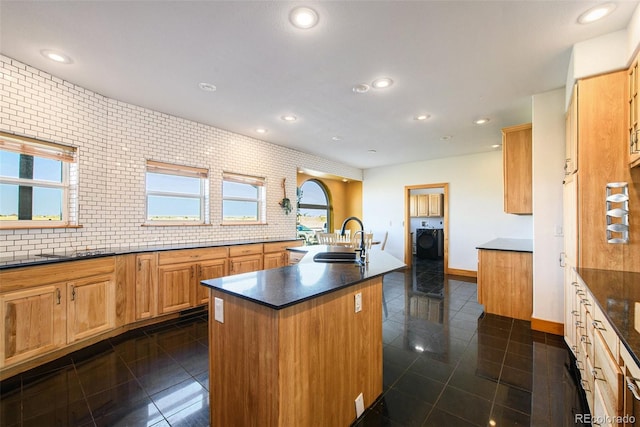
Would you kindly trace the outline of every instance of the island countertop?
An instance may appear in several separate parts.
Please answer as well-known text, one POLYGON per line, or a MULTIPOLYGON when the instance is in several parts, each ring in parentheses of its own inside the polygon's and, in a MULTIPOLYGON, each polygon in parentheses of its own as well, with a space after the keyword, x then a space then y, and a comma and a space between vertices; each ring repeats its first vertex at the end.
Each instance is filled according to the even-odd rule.
POLYGON ((404 263, 387 253, 377 249, 370 250, 368 263, 362 266, 355 263, 326 263, 313 261, 313 255, 319 252, 332 251, 340 252, 349 251, 343 248, 321 245, 315 246, 303 246, 290 249, 291 250, 308 252, 304 258, 297 264, 284 267, 247 273, 201 281, 202 285, 278 310, 285 308, 316 297, 350 286, 404 267, 404 263))
POLYGON ((502 251, 525 252, 533 253, 533 241, 529 239, 497 238, 476 247, 476 249, 485 250, 498 250, 502 251))

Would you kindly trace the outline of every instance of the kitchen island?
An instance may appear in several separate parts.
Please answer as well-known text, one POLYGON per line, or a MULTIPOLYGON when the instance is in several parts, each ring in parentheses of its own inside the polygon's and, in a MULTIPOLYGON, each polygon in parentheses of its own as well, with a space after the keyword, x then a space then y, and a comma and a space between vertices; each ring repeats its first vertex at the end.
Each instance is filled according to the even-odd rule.
POLYGON ((485 305, 485 312, 529 321, 531 320, 533 305, 533 243, 531 239, 498 238, 477 246, 478 252, 478 303, 485 305))
POLYGON ((310 251, 299 263, 291 266, 202 281, 201 285, 210 287, 210 317, 209 326, 211 426, 287 426, 318 425, 349 426, 356 418, 356 399, 362 393, 362 407, 369 407, 382 392, 382 279, 384 274, 402 268, 402 262, 382 251, 372 250, 367 264, 313 262, 313 254, 322 251, 346 251, 342 248, 318 246, 295 248, 310 251))

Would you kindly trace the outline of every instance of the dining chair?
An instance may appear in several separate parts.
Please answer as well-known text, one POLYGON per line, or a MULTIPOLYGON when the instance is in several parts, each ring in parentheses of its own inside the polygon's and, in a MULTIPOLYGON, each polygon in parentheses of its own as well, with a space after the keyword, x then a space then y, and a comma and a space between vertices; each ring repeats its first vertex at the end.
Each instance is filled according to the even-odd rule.
POLYGON ((381 251, 384 251, 388 238, 388 231, 385 231, 384 237, 381 243, 381 245, 380 247, 381 251))
POLYGON ((336 242, 336 234, 334 233, 318 233, 316 234, 318 241, 318 243, 322 245, 334 245, 336 242))

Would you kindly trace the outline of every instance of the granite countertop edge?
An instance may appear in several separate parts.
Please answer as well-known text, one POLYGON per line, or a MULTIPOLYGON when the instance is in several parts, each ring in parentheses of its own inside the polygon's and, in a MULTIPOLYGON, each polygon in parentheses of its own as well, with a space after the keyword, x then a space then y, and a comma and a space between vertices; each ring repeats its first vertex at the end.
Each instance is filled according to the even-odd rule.
POLYGON ((273 238, 275 239, 257 240, 237 240, 174 244, 151 246, 146 246, 123 248, 117 248, 106 246, 99 247, 93 250, 100 253, 84 256, 77 256, 73 255, 76 251, 67 251, 51 249, 47 251, 43 251, 43 254, 54 254, 50 257, 45 257, 34 255, 21 257, 0 259, 0 270, 7 269, 49 264, 98 258, 121 255, 189 249, 199 249, 212 248, 224 246, 236 246, 265 243, 274 243, 298 240, 304 240, 295 238, 273 238))
POLYGON ((524 252, 533 253, 533 240, 531 239, 500 238, 497 238, 477 246, 476 249, 483 250, 496 250, 501 251, 524 252))

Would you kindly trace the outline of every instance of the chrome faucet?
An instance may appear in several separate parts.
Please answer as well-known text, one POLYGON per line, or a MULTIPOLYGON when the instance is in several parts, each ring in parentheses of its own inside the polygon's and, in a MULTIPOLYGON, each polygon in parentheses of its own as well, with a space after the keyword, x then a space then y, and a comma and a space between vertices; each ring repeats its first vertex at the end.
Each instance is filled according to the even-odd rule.
POLYGON ((356 221, 360 225, 360 229, 354 233, 354 238, 357 233, 361 233, 361 237, 360 248, 355 250, 360 252, 360 261, 363 265, 366 259, 365 254, 365 235, 363 222, 359 218, 352 216, 344 220, 341 227, 340 235, 345 237, 345 231, 347 223, 352 220, 356 221))

